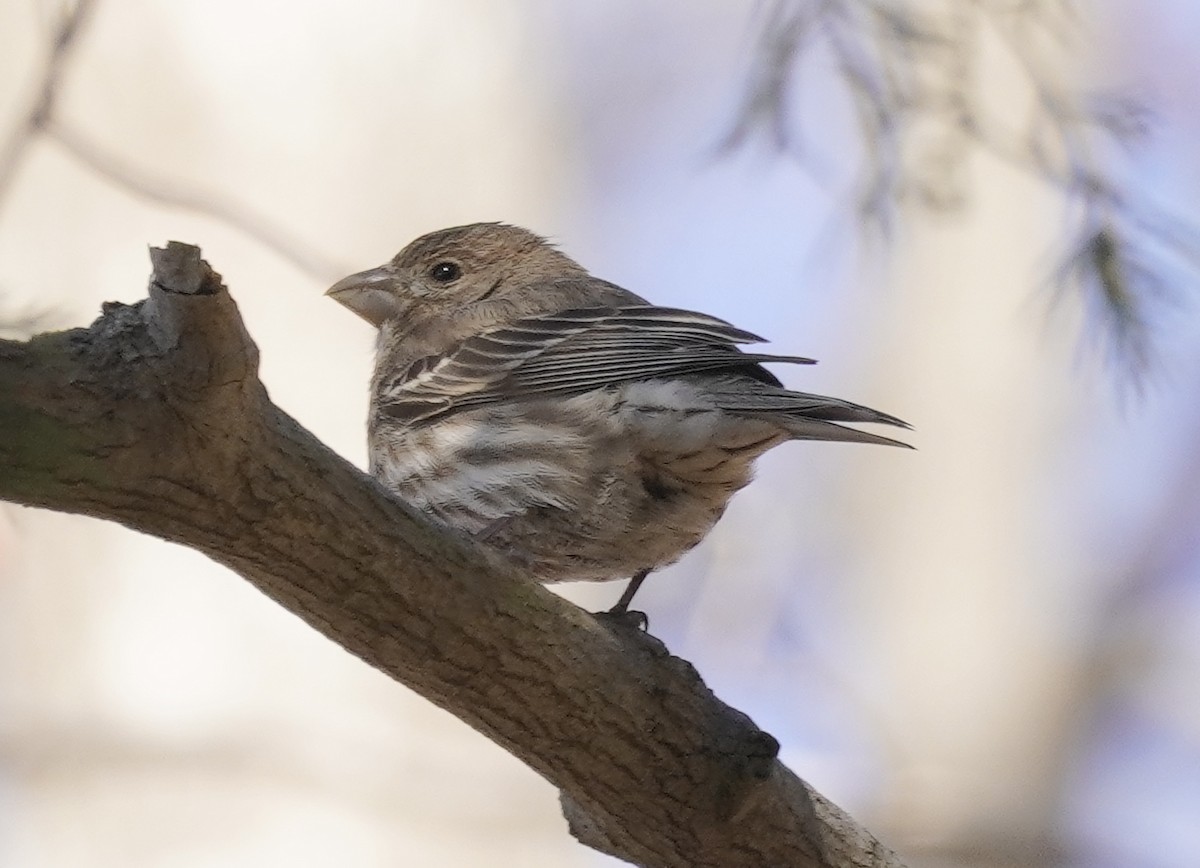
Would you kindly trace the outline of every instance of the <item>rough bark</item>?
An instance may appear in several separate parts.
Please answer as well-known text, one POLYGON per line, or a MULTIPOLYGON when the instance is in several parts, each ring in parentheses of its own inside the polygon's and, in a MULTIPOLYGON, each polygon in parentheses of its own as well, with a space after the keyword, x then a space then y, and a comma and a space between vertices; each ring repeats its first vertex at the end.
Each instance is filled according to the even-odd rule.
POLYGON ((572 833, 583 843, 637 864, 655 866, 898 866, 894 855, 776 760, 776 740, 711 694, 689 663, 671 656, 659 642, 627 625, 599 620, 509 569, 474 544, 432 526, 314 438, 270 401, 257 376, 257 352, 228 293, 194 247, 173 243, 152 253, 154 272, 147 299, 131 306, 111 303, 90 327, 0 343, 0 497, 18 503, 101 517, 196 549, 227 566, 344 648, 456 715, 510 751, 559 788, 572 833))

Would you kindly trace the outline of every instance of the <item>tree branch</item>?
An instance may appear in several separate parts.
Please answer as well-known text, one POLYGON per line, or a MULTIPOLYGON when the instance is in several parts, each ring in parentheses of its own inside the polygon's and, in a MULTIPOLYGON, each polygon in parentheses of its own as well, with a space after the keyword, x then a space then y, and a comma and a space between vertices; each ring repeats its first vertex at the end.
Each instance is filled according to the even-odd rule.
POLYGON ((894 855, 776 760, 777 742, 711 694, 689 663, 669 655, 659 641, 621 625, 608 625, 519 575, 473 542, 436 528, 314 438, 271 402, 257 376, 257 352, 226 289, 193 247, 176 243, 151 253, 155 268, 148 299, 134 305, 110 304, 89 328, 41 335, 27 342, 0 341, 0 497, 19 503, 100 517, 197 549, 232 569, 335 642, 475 727, 559 787, 572 834, 587 845, 638 864, 657 866, 899 866, 894 855))

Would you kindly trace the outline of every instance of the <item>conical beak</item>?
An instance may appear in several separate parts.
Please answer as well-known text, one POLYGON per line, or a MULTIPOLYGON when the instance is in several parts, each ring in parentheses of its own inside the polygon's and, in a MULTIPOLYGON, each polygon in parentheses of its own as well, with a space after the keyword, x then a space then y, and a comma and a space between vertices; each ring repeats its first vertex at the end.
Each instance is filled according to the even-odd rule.
POLYGON ((377 327, 396 312, 397 300, 392 290, 395 284, 395 276, 389 264, 354 274, 340 280, 327 290, 326 294, 377 327))

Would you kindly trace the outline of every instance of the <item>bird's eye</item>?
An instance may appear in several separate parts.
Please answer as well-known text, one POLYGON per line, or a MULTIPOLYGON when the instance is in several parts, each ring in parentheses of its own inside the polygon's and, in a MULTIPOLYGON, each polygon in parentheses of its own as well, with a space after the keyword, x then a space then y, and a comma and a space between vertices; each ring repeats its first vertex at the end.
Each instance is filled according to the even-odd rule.
POLYGON ((441 283, 449 283, 458 279, 461 275, 461 268, 457 263, 449 261, 442 261, 432 266, 429 272, 432 279, 441 283))

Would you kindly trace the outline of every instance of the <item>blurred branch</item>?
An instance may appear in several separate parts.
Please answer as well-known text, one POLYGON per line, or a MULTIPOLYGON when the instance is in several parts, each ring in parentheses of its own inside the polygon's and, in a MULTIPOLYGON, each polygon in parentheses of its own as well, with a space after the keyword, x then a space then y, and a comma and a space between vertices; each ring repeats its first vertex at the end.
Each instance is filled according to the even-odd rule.
POLYGON ((907 202, 937 212, 963 207, 969 198, 966 170, 973 149, 983 150, 1030 174, 1058 192, 1074 225, 1068 247, 1051 279, 1059 287, 1083 291, 1085 307, 1103 321, 1113 356, 1137 382, 1153 365, 1153 328, 1156 305, 1167 298, 1168 275, 1178 268, 1200 276, 1200 237, 1189 224, 1160 208, 1120 180, 1121 157, 1148 133, 1146 111, 1128 99, 1084 93, 1071 79, 1084 28, 1073 0, 778 0, 766 17, 746 96, 723 145, 731 150, 759 138, 802 160, 799 87, 809 57, 820 54, 830 59, 856 111, 864 150, 862 173, 857 186, 857 211, 865 226, 888 236, 898 207, 907 202), (1014 127, 1006 118, 1014 111, 1010 93, 995 97, 985 91, 980 68, 984 44, 995 43, 1018 71, 1030 96, 1027 117, 1014 127))
MULTIPOLYGON (((0 209, 1 211, 28 151, 52 114, 66 70, 81 33, 96 4, 93 0, 77 0, 58 11, 58 18, 52 29, 47 53, 38 80, 39 84, 26 112, 0 146, 0 209)), ((49 323, 50 312, 43 310, 0 314, 0 338, 24 336, 49 323)))
POLYGON ((182 209, 214 219, 245 234, 300 270, 324 282, 334 281, 348 270, 346 266, 324 257, 263 215, 244 205, 220 200, 205 192, 189 189, 165 179, 154 177, 104 150, 78 130, 59 120, 53 120, 44 127, 45 135, 86 167, 123 190, 152 203, 182 209))
POLYGON ((67 7, 60 13, 60 17, 50 36, 48 52, 38 79, 38 85, 29 108, 0 148, 0 206, 6 199, 27 151, 52 115, 66 70, 79 36, 96 3, 92 0, 77 0, 74 4, 67 7))
POLYGON ((600 620, 521 575, 469 539, 434 525, 328 449, 270 401, 257 373, 257 351, 229 294, 195 247, 175 243, 152 253, 154 269, 149 299, 130 306, 113 303, 89 328, 41 335, 27 343, 0 341, 0 499, 107 519, 191 547, 236 571, 269 597, 357 656, 464 720, 557 786, 571 832, 583 843, 639 865, 687 868, 787 865, 803 868, 900 868, 896 856, 777 760, 778 742, 710 693, 691 664, 669 655, 661 643, 628 624, 600 620))
POLYGON ((0 148, 0 210, 4 205, 30 147, 42 136, 56 142, 71 156, 96 174, 133 195, 158 205, 182 209, 214 219, 244 233, 301 271, 326 284, 348 270, 345 266, 322 256, 287 230, 242 204, 222 200, 210 193, 187 188, 164 179, 156 178, 105 150, 56 114, 56 107, 79 36, 98 5, 97 0, 77 0, 62 11, 49 36, 47 56, 37 81, 35 94, 29 108, 0 148))

